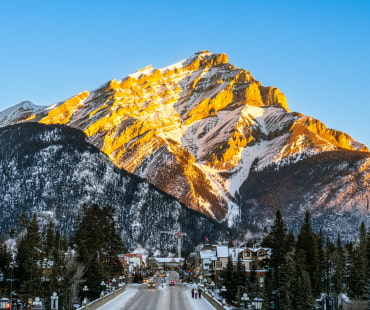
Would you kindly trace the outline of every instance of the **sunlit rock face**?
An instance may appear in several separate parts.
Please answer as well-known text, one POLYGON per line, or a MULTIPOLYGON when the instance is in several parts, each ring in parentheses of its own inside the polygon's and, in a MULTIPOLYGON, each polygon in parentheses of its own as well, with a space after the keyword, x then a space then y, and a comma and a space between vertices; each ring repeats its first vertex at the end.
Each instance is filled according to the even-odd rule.
MULTIPOLYGON (((261 203, 254 194, 245 190, 254 184, 252 177, 273 167, 276 172, 323 153, 336 152, 346 157, 350 152, 361 152, 366 158, 368 150, 366 146, 355 141, 345 133, 327 128, 320 121, 289 110, 285 95, 277 88, 264 86, 246 70, 237 68, 229 63, 226 54, 212 54, 206 51, 202 51, 174 65, 159 70, 149 66, 120 80, 112 80, 94 91, 81 93, 65 101, 42 110, 29 117, 29 121, 36 121, 46 124, 65 124, 84 131, 92 143, 102 151, 119 167, 143 177, 164 191, 176 197, 190 208, 197 210, 219 221, 226 221, 231 225, 240 221, 247 222, 251 218, 242 216, 251 202, 271 218, 276 204, 261 203)), ((287 203, 300 214, 301 210, 312 209, 311 205, 303 203, 297 204, 293 193, 289 193, 280 208, 285 208, 287 203)), ((346 208, 347 200, 336 198, 335 204, 346 208)), ((356 208, 364 210, 366 198, 362 198, 356 208)))

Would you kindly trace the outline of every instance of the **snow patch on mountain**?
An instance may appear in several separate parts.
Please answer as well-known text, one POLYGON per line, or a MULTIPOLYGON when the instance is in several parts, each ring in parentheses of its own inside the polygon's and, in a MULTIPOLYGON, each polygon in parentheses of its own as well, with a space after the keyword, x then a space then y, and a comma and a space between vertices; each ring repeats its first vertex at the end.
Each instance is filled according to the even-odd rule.
POLYGON ((20 103, 5 110, 1 112, 0 113, 0 125, 1 127, 5 126, 10 125, 16 122, 24 119, 46 108, 46 106, 40 106, 36 105, 29 101, 24 101, 20 103))

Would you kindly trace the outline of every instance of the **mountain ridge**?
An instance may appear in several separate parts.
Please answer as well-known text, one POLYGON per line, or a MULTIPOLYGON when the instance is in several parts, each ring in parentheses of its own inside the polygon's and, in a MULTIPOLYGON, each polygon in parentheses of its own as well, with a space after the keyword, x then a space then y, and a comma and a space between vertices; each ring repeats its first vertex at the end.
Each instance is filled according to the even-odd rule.
MULTIPOLYGON (((0 128, 0 190, 3 194, 0 210, 2 221, 1 232, 3 236, 15 225, 22 212, 29 217, 36 213, 40 223, 46 225, 51 220, 65 235, 70 235, 75 226, 80 208, 84 204, 110 205, 114 208, 119 232, 128 248, 134 248, 139 245, 151 250, 160 249, 159 239, 160 231, 180 229, 188 235, 188 239, 184 241, 184 246, 190 248, 203 241, 206 236, 215 240, 226 237, 226 228, 185 207, 173 197, 159 190, 139 177, 114 166, 107 157, 94 146, 87 142, 87 137, 80 131, 63 125, 46 125, 35 123, 24 123, 0 128)), ((171 248, 173 241, 168 243, 167 250, 171 248)))
MULTIPOLYGON (((277 87, 263 86, 248 70, 237 68, 229 63, 227 55, 202 51, 173 65, 160 69, 148 66, 120 80, 112 80, 92 91, 85 91, 64 101, 37 112, 25 119, 14 119, 15 123, 21 121, 38 122, 46 124, 63 124, 84 131, 90 142, 100 149, 118 167, 140 176, 181 201, 189 207, 221 222, 227 222, 230 226, 238 225, 243 217, 243 224, 250 223, 243 214, 251 199, 245 196, 243 184, 253 183, 252 176, 259 172, 263 173, 272 167, 277 171, 286 167, 292 167, 300 162, 309 163, 308 158, 319 158, 321 153, 337 152, 346 157, 349 152, 361 152, 368 155, 368 148, 345 133, 327 127, 318 120, 290 110, 285 96, 277 87)), ((304 210, 313 210, 309 204, 291 201, 292 208, 298 213, 304 210)), ((255 202, 261 207, 261 211, 270 214, 274 206, 261 203, 255 202)), ((346 209, 347 200, 337 200, 339 210, 346 209)), ((357 208, 362 211, 367 208, 366 198, 357 208)), ((367 168, 361 174, 367 179, 367 168)), ((367 184, 361 189, 368 192, 367 184)), ((313 195, 324 195, 319 192, 313 195)))

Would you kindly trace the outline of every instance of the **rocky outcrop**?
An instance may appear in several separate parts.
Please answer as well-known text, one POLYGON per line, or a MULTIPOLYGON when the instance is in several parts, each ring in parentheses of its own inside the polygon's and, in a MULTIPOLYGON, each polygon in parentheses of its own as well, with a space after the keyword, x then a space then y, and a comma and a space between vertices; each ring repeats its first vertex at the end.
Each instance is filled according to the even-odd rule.
MULTIPOLYGON (((237 68, 229 63, 226 55, 202 51, 174 65, 160 69, 148 66, 120 80, 112 80, 92 92, 83 92, 65 101, 36 112, 28 120, 48 124, 63 124, 82 130, 89 137, 89 141, 99 148, 117 166, 144 178, 162 190, 174 196, 189 207, 217 220, 237 224, 245 213, 244 202, 248 200, 243 193, 242 184, 253 184, 256 173, 264 173, 273 167, 276 172, 327 152, 335 152, 346 158, 353 152, 368 155, 366 146, 353 140, 350 136, 337 130, 329 129, 320 121, 289 110, 285 95, 278 88, 262 85, 246 69, 237 68)), ((347 208, 348 201, 343 197, 335 202, 339 209, 347 208)), ((292 203, 296 209, 310 209, 309 205, 303 201, 302 205, 292 203)), ((261 203, 261 212, 269 213, 273 208, 261 203)), ((367 208, 361 201, 356 208, 367 208)), ((281 203, 280 208, 287 207, 281 203)), ((317 192, 318 197, 324 194, 317 192)))

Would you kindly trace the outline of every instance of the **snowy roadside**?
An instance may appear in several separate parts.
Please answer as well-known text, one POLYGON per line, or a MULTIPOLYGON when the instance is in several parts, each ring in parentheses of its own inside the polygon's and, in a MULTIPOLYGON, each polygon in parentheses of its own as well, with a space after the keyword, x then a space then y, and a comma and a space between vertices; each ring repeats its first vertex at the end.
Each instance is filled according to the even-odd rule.
POLYGON ((140 285, 128 285, 125 292, 121 294, 104 305, 96 309, 99 310, 119 310, 131 300, 138 292, 140 285))
POLYGON ((188 310, 213 310, 217 309, 213 307, 203 296, 200 298, 198 297, 197 299, 190 297, 192 296, 191 291, 191 289, 195 286, 189 285, 191 286, 187 285, 186 290, 183 291, 184 296, 190 307, 190 309, 188 310))

